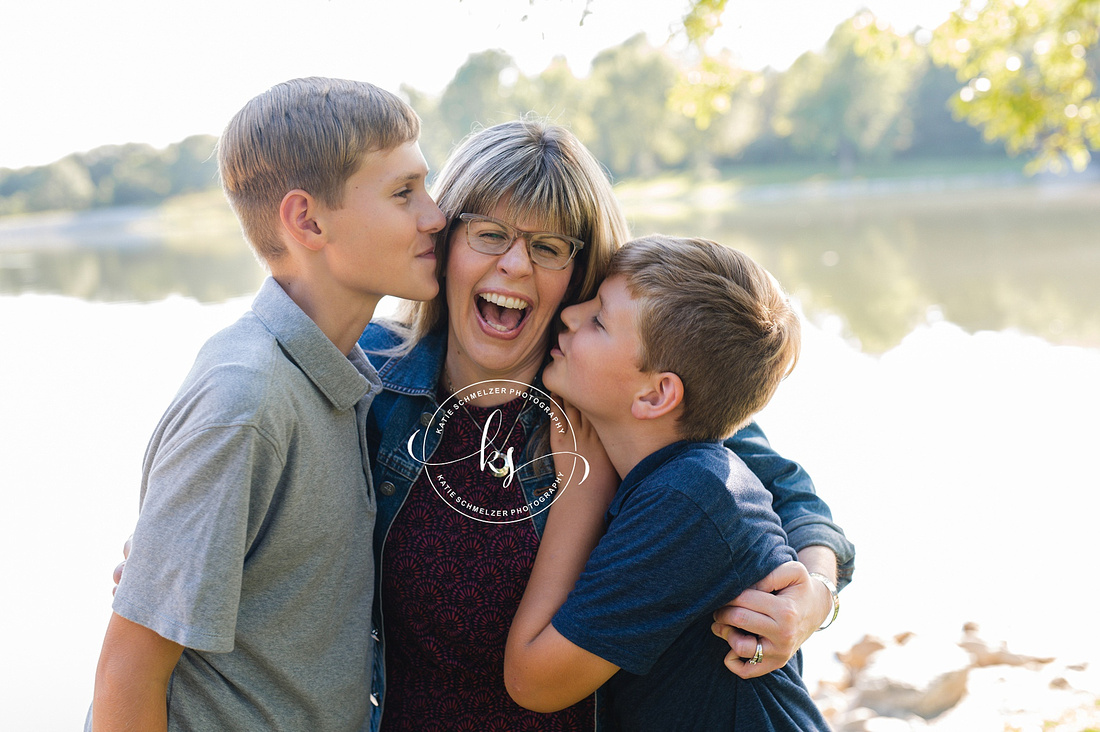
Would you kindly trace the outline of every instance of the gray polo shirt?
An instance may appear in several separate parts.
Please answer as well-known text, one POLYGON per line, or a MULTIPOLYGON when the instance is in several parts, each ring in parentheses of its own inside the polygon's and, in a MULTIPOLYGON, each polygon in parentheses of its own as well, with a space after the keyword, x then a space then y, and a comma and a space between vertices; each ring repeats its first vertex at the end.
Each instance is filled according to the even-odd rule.
POLYGON ((371 663, 372 535, 375 513, 364 429, 367 409, 381 385, 359 346, 346 358, 270 277, 260 290, 249 313, 209 340, 153 435, 145 456, 140 514, 128 563, 113 604, 116 613, 187 647, 172 676, 168 694, 169 730, 367 730, 371 663))

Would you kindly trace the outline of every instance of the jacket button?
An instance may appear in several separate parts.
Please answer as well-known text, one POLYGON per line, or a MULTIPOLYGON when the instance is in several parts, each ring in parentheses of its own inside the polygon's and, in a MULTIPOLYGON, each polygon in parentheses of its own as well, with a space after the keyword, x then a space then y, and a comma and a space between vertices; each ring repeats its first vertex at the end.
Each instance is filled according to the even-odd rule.
POLYGON ((379 489, 382 494, 386 496, 390 496, 394 495, 396 489, 394 483, 389 481, 385 481, 380 485, 379 489))
POLYGON ((371 636, 374 641, 379 642, 380 642, 380 636, 378 632, 377 628, 372 628, 371 632, 371 636))
POLYGON ((426 427, 430 425, 432 421, 432 414, 427 412, 423 412, 419 420, 421 425, 426 427))

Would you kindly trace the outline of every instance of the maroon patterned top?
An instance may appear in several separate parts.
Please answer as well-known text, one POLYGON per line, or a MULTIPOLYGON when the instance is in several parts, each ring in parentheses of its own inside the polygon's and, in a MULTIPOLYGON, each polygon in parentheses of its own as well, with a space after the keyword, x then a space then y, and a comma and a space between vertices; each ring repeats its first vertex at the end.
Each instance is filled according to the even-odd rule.
MULTIPOLYGON (((382 728, 384 732, 446 730, 490 732, 593 730, 594 704, 592 697, 556 714, 539 714, 519 707, 508 695, 503 682, 504 649, 510 624, 528 580, 540 540, 530 520, 507 523, 489 523, 461 515, 437 494, 425 471, 412 486, 409 496, 391 526, 382 555, 382 602, 386 640, 386 694, 382 728)), ((504 453, 509 446, 521 455, 526 435, 517 420, 526 400, 518 399, 498 407, 482 408, 468 406, 452 418, 431 463, 457 462, 431 469, 472 504, 489 509, 509 509, 524 503, 517 478, 505 490, 502 479, 481 471, 477 454, 482 438, 482 427, 494 409, 502 410, 497 447, 504 453)))

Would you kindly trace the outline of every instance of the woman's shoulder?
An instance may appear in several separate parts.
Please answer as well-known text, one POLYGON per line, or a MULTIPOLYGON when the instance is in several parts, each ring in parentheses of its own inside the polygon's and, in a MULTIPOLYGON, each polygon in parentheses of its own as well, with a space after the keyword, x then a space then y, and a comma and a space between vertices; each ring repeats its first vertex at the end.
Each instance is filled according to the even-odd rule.
POLYGON ((408 336, 407 330, 401 324, 387 320, 372 320, 368 325, 358 340, 360 347, 369 354, 392 349, 404 343, 408 336))
POLYGON ((358 342, 380 377, 384 388, 409 393, 432 392, 438 380, 446 347, 445 332, 432 332, 418 339, 414 337, 413 331, 403 324, 387 320, 379 320, 370 322, 358 342))
POLYGON ((409 331, 402 325, 390 320, 375 320, 370 322, 358 340, 358 343, 376 370, 380 370, 391 360, 404 352, 403 346, 409 338, 409 331))

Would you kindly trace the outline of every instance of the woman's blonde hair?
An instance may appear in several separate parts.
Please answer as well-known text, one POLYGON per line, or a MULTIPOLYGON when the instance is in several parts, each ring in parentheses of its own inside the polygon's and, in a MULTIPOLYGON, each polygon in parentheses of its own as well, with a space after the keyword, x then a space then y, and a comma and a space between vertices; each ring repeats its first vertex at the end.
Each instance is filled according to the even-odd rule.
POLYGON ((424 335, 447 324, 445 272, 450 238, 462 213, 490 215, 502 201, 506 206, 506 217, 511 221, 526 220, 538 222, 539 228, 578 238, 586 244, 575 257, 573 273, 562 307, 592 298, 606 274, 612 254, 629 237, 627 223, 605 170, 585 147, 568 129, 530 117, 474 131, 453 151, 433 186, 433 194, 450 224, 436 235, 437 272, 441 285, 439 294, 431 301, 405 304, 398 317, 409 329, 402 351, 409 349, 424 335))
POLYGON ((360 167, 367 153, 392 149, 419 138, 420 121, 413 109, 396 95, 366 82, 316 77, 284 81, 253 98, 230 120, 218 143, 218 164, 224 191, 239 220, 245 236, 262 261, 274 261, 286 251, 278 233, 278 209, 287 191, 303 189, 330 208, 342 207, 345 183, 360 167))

